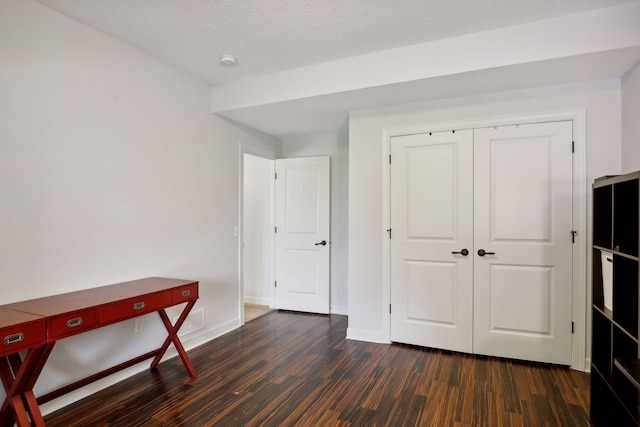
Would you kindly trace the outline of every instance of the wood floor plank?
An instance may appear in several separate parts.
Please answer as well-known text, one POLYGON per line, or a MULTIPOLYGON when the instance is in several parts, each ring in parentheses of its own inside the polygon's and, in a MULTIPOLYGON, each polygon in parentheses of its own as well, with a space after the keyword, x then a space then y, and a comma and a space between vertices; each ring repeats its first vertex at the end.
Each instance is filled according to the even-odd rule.
POLYGON ((589 375, 561 367, 461 354, 400 344, 387 345, 346 340, 347 317, 335 315, 325 316, 278 311, 270 313, 247 323, 241 328, 190 351, 189 355, 198 373, 196 380, 187 376, 178 358, 159 364, 157 369, 141 373, 45 417, 48 426, 143 426, 147 427, 170 426, 394 426, 588 426, 589 375))

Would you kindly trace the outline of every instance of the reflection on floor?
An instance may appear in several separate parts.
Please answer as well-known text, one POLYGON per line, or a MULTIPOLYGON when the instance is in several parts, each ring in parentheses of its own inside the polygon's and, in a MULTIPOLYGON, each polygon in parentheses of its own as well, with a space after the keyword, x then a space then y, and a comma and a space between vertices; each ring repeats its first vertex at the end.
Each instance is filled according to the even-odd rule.
POLYGON ((270 307, 266 305, 262 305, 246 303, 244 305, 244 323, 259 317, 272 311, 270 307))

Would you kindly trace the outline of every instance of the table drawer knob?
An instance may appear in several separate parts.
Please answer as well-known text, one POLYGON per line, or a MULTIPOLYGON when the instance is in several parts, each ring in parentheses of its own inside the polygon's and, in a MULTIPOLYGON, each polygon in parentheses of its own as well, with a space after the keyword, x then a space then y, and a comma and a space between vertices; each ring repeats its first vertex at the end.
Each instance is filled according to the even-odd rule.
POLYGON ((186 297, 190 296, 191 292, 190 290, 183 290, 181 294, 182 297, 186 297))
POLYGON ((135 310, 139 310, 144 308, 145 307, 145 303, 143 302, 138 302, 133 305, 133 309, 135 310))
POLYGON ((76 317, 78 318, 71 319, 67 321, 67 328, 71 328, 79 326, 83 324, 83 320, 82 317, 76 317))
POLYGON ((21 342, 25 339, 24 333, 20 333, 11 335, 5 337, 4 340, 4 344, 8 346, 9 345, 21 342))

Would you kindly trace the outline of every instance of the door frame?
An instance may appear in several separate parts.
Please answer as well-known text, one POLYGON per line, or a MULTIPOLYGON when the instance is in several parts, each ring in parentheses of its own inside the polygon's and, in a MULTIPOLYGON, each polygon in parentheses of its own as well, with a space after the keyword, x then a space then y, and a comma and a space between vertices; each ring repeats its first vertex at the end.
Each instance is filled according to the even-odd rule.
MULTIPOLYGON (((244 162, 245 154, 249 154, 272 161, 270 167, 269 175, 273 178, 275 173, 275 161, 277 157, 277 153, 261 148, 251 146, 239 143, 239 183, 238 192, 239 196, 238 205, 238 230, 237 234, 238 242, 238 300, 239 326, 244 325, 244 254, 243 246, 244 240, 244 175, 245 167, 244 162)), ((269 199, 270 203, 269 212, 269 226, 272 230, 275 226, 275 186, 274 179, 269 179, 269 199)), ((269 275, 269 283, 274 283, 275 242, 273 233, 269 233, 269 247, 272 249, 268 255, 269 275)), ((274 287, 270 286, 269 297, 269 306, 273 308, 274 302, 274 287)))
POLYGON ((572 121, 574 146, 573 165, 573 228, 577 233, 573 253, 572 308, 572 320, 574 327, 572 338, 572 357, 571 368, 581 371, 587 371, 589 366, 586 352, 587 334, 587 245, 587 194, 590 187, 586 175, 586 109, 572 110, 490 118, 468 121, 424 124, 413 126, 394 127, 384 128, 381 133, 382 226, 380 237, 382 245, 382 318, 382 342, 390 344, 391 317, 389 311, 391 300, 391 276, 390 272, 391 248, 389 236, 387 231, 390 227, 391 219, 390 210, 391 206, 390 173, 389 157, 391 152, 391 137, 398 136, 434 132, 525 124, 565 121, 572 121))

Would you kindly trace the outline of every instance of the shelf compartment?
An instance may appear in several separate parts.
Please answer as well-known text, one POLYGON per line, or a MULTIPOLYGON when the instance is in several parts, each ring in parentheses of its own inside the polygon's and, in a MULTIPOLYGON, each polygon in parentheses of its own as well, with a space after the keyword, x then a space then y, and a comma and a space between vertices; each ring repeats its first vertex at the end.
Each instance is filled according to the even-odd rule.
POLYGON ((591 393, 590 406, 591 422, 594 427, 599 427, 610 426, 612 402, 612 393, 605 379, 604 380, 597 371, 592 370, 591 377, 591 393))
POLYGON ((628 378, 628 372, 623 372, 620 366, 620 360, 630 360, 637 359, 638 355, 638 342, 614 325, 612 334, 613 346, 613 352, 612 356, 615 366, 612 371, 612 387, 622 404, 633 417, 637 418, 638 409, 638 390, 628 378))
POLYGON ((613 320, 635 338, 638 338, 638 262, 634 260, 613 254, 613 320))
POLYGON ((594 305, 604 312, 605 310, 611 312, 612 306, 612 283, 613 257, 610 251, 594 248, 593 253, 592 299, 594 305))
POLYGON ((613 189, 613 199, 614 203, 613 210, 613 249, 634 256, 638 256, 639 224, 639 183, 638 178, 614 184, 613 189))
POLYGON ((611 321, 600 311, 594 308, 592 319, 593 324, 592 327, 593 336, 592 355, 592 363, 605 378, 609 380, 611 376, 611 364, 612 360, 611 353, 611 321))
POLYGON ((637 340, 631 337, 624 331, 614 325, 612 333, 612 359, 621 358, 638 358, 638 344, 637 340))
MULTIPOLYGON (((614 325, 612 329, 612 357, 615 365, 612 369, 612 375, 611 382, 614 392, 618 399, 626 409, 627 412, 637 420, 638 414, 638 390, 628 378, 626 372, 622 372, 619 366, 619 360, 630 360, 637 359, 638 355, 638 344, 636 340, 629 336, 626 332, 614 325)), ((622 422, 614 425, 626 425, 622 422)))
POLYGON ((619 398, 629 413, 635 417, 636 423, 640 418, 639 414, 640 402, 640 361, 634 356, 629 358, 615 358, 614 365, 613 386, 619 398))
POLYGON ((608 249, 612 249, 612 211, 613 195, 612 186, 605 186, 593 189, 593 206, 594 210, 593 227, 593 244, 608 249))
POLYGON ((637 427, 637 423, 625 409, 623 405, 616 399, 612 399, 612 421, 611 426, 620 427, 637 427))

